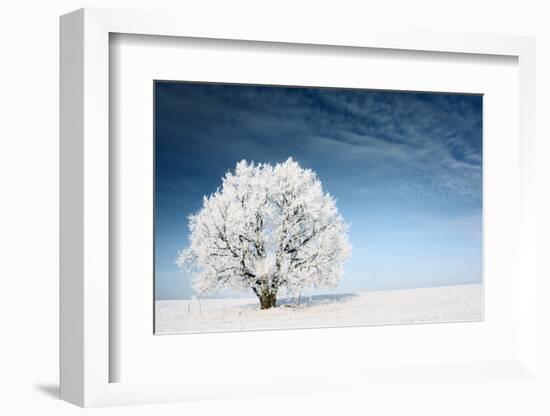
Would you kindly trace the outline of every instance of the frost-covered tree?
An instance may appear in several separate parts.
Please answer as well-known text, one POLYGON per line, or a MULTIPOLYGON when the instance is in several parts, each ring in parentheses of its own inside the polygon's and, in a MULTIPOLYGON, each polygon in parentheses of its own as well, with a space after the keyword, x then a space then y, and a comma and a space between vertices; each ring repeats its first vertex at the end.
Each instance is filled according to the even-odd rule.
POLYGON ((177 263, 181 268, 194 273, 193 287, 200 294, 215 293, 224 288, 234 292, 252 291, 259 298, 261 309, 275 307, 278 294, 283 290, 294 294, 306 288, 335 287, 343 274, 343 266, 352 251, 347 236, 347 226, 337 209, 334 198, 323 190, 321 182, 312 170, 303 168, 290 157, 286 162, 273 165, 249 163, 243 160, 237 164, 234 172, 228 172, 222 180, 222 185, 216 192, 203 198, 203 205, 199 212, 189 216, 189 246, 180 252, 177 263))

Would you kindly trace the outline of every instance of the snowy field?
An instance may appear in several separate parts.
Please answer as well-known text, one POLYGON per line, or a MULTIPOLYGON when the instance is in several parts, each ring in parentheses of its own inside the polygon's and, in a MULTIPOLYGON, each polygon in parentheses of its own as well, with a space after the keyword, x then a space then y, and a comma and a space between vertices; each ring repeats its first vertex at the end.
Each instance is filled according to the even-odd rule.
POLYGON ((302 299, 300 303, 284 299, 279 300, 277 308, 260 310, 258 301, 252 298, 230 299, 173 300, 156 301, 156 334, 238 331, 245 330, 349 326, 466 321, 478 321, 483 319, 483 304, 482 285, 478 284, 463 285, 414 289, 323 295, 302 299))

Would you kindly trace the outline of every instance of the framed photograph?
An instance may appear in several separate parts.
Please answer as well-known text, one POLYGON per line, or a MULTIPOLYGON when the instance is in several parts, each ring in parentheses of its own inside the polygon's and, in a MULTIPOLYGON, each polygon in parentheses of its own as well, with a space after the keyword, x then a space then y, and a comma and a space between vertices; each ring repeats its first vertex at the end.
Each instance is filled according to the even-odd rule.
POLYGON ((535 240, 534 171, 534 40, 526 37, 439 33, 387 33, 374 30, 354 35, 312 27, 305 38, 302 31, 252 23, 237 35, 226 21, 205 28, 186 15, 86 9, 61 17, 61 397, 82 407, 275 394, 331 391, 347 387, 377 389, 388 383, 430 383, 533 380, 536 368, 535 240))

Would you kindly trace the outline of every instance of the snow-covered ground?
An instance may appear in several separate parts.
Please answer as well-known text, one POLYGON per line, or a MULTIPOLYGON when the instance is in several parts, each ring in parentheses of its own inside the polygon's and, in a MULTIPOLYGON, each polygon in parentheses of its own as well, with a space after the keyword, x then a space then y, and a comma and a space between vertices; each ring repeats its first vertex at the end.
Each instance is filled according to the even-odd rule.
POLYGON ((258 301, 252 298, 230 299, 175 300, 156 301, 156 334, 200 332, 217 332, 264 329, 302 328, 393 324, 466 321, 483 320, 483 293, 481 284, 469 284, 452 286, 399 290, 323 295, 307 298, 299 304, 283 299, 279 300, 277 309, 260 310, 258 301))

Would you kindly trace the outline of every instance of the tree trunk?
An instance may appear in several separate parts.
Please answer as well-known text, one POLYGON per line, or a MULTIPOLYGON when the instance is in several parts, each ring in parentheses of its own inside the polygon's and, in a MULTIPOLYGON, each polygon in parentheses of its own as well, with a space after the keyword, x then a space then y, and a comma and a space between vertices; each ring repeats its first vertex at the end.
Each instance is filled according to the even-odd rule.
POLYGON ((276 307, 276 294, 272 293, 264 292, 259 297, 261 309, 270 309, 268 308, 276 307))

